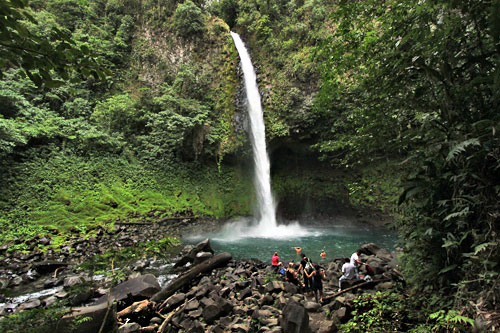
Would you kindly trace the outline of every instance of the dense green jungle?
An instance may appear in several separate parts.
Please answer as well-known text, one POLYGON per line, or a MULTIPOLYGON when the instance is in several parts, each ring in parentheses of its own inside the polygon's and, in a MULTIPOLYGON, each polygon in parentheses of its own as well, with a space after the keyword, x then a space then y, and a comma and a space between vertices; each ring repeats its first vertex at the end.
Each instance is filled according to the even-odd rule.
MULTIPOLYGON (((347 332, 381 332, 409 330, 423 332, 479 331, 499 329, 500 265, 500 0, 362 0, 211 0, 0 0, 0 220, 2 253, 62 250, 72 237, 93 238, 100 229, 115 229, 115 222, 136 222, 173 217, 196 217, 221 223, 232 217, 252 214, 254 199, 252 180, 251 155, 238 55, 229 31, 240 33, 248 47, 258 74, 271 164, 272 185, 281 217, 294 218, 302 214, 327 215, 343 209, 386 217, 399 235, 400 258, 405 284, 384 298, 366 296, 358 301, 358 313, 340 329, 347 332), (35 242, 50 234, 50 245, 35 242)), ((49 313, 17 314, 0 321, 12 330, 49 313)))

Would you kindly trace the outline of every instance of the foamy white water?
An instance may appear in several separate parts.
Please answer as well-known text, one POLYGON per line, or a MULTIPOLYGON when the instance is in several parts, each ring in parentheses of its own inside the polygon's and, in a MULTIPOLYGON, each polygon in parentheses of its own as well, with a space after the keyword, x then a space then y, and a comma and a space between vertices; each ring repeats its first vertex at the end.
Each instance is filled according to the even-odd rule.
POLYGON ((254 176, 254 181, 257 200, 257 223, 249 224, 245 221, 241 221, 227 226, 232 228, 231 235, 239 234, 243 237, 256 237, 275 238, 286 237, 290 235, 297 235, 300 231, 300 226, 297 224, 285 226, 278 226, 276 219, 275 204, 271 188, 270 175, 270 163, 266 148, 265 133, 265 128, 260 96, 255 73, 250 56, 243 42, 238 34, 231 32, 232 37, 240 57, 244 78, 250 124, 250 135, 253 151, 255 175, 254 176))

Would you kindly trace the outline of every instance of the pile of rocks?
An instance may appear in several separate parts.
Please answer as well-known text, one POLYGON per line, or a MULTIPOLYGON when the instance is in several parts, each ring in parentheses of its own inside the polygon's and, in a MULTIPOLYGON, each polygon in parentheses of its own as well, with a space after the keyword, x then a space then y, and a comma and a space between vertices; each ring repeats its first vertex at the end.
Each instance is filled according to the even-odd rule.
MULTIPOLYGON (((162 289, 155 276, 144 273, 144 269, 153 264, 144 258, 131 265, 129 279, 110 290, 106 288, 109 281, 103 280, 94 287, 75 294, 68 293, 69 289, 89 282, 93 278, 85 273, 72 274, 73 264, 58 260, 31 261, 25 262, 30 271, 35 271, 37 282, 42 288, 59 288, 55 294, 28 300, 15 308, 15 312, 38 307, 49 307, 61 298, 71 299, 67 303, 77 307, 53 328, 55 332, 103 332, 116 330, 123 332, 281 332, 336 331, 336 327, 349 319, 353 301, 359 293, 366 292, 373 293, 378 290, 392 288, 395 280, 402 280, 397 270, 395 254, 379 248, 374 244, 364 244, 359 258, 373 269, 370 283, 364 280, 346 281, 342 292, 338 292, 338 279, 341 275, 343 258, 334 259, 324 267, 327 279, 324 284, 325 299, 321 304, 316 302, 313 294, 305 295, 294 285, 287 282, 272 270, 269 264, 254 260, 233 260, 229 253, 214 254, 208 238, 195 246, 189 245, 183 249, 176 260, 174 268, 179 275, 162 289), (81 306, 97 298, 92 305, 81 306), (93 320, 80 320, 87 317, 93 320)), ((123 238, 134 240, 128 229, 120 228, 115 234, 99 233, 100 240, 115 242, 123 238)), ((15 256, 6 256, 3 262, 14 265, 19 263, 15 256)), ((4 308, 0 315, 8 315, 4 308)), ((5 285, 11 287, 11 279, 5 285)), ((5 264, 4 270, 11 272, 5 264)), ((87 254, 94 254, 94 249, 87 254)))
POLYGON ((371 244, 363 245, 361 259, 368 263, 375 271, 372 282, 361 281, 353 282, 342 292, 338 292, 338 279, 341 274, 339 268, 342 264, 340 259, 331 262, 326 269, 328 281, 325 285, 325 299, 322 304, 316 303, 314 296, 301 293, 296 286, 287 282, 273 272, 269 264, 252 260, 234 261, 228 253, 214 254, 207 239, 196 246, 186 247, 175 266, 185 271, 161 291, 153 276, 142 276, 128 281, 114 288, 109 295, 102 297, 90 313, 88 307, 79 309, 73 315, 93 317, 94 321, 85 322, 80 325, 81 332, 89 332, 96 328, 88 326, 106 322, 109 329, 117 328, 119 332, 301 332, 317 331, 330 332, 336 331, 338 324, 349 319, 352 302, 358 292, 374 292, 380 289, 392 288, 394 279, 401 279, 394 269, 395 261, 394 255, 371 244), (118 306, 111 304, 117 300, 118 306))

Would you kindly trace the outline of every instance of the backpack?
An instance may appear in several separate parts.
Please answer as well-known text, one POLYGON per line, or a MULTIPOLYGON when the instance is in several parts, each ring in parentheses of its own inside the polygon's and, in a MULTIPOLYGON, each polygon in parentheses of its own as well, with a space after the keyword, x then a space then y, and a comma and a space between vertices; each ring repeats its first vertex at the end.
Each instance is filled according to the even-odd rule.
POLYGON ((313 272, 314 271, 314 267, 310 259, 308 257, 305 267, 305 269, 309 274, 313 272))

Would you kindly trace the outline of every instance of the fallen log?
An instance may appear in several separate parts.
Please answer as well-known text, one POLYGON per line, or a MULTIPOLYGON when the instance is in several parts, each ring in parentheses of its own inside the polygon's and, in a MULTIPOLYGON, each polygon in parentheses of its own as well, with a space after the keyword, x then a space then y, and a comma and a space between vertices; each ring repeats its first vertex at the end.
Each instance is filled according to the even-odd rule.
POLYGON ((392 281, 392 279, 387 278, 385 279, 380 279, 371 281, 367 281, 348 288, 342 290, 338 292, 331 296, 325 297, 323 300, 323 304, 326 304, 338 296, 349 291, 356 289, 369 284, 376 284, 381 282, 385 282, 392 281))
POLYGON ((189 283, 200 274, 203 273, 208 272, 216 268, 221 267, 227 264, 232 258, 231 254, 226 252, 217 255, 193 267, 179 276, 175 279, 167 286, 163 289, 155 294, 151 297, 151 301, 159 303, 174 294, 176 291, 189 283))

